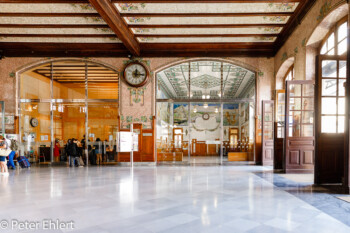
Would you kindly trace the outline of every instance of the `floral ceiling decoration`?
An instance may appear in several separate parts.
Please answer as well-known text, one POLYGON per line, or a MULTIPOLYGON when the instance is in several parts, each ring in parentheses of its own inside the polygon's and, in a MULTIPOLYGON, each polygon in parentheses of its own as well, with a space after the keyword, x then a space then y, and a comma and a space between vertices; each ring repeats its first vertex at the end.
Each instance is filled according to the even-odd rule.
POLYGON ((249 84, 251 80, 255 83, 255 75, 253 72, 232 64, 213 61, 196 61, 198 62, 185 63, 168 68, 162 71, 157 74, 158 90, 158 97, 174 99, 183 98, 188 98, 190 92, 192 98, 196 98, 200 99, 204 96, 210 96, 210 98, 234 98, 240 95, 247 84, 249 84), (223 96, 221 93, 221 86, 222 84, 223 96))

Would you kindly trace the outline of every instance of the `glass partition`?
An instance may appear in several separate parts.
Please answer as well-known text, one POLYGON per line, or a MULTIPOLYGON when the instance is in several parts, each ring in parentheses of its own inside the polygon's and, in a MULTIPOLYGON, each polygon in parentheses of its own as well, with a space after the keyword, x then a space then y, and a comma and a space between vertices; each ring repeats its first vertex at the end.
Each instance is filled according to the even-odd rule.
MULTIPOLYGON (((65 59, 36 66, 20 75, 19 92, 20 130, 21 153, 31 158, 33 162, 67 162, 67 155, 65 148, 68 140, 74 138, 78 140, 78 150, 86 165, 90 154, 98 154, 99 163, 117 162, 117 155, 115 146, 116 136, 118 130, 117 123, 119 112, 118 104, 119 88, 119 81, 118 72, 100 64, 78 59, 66 60, 65 59), (38 126, 32 125, 38 120, 38 126), (96 142, 98 137, 100 141, 96 142)), ((96 164, 94 159, 91 164, 96 164)))
POLYGON ((20 136, 22 141, 21 148, 21 154, 26 156, 32 162, 37 162, 44 163, 51 162, 51 155, 50 151, 51 143, 50 118, 50 103, 34 103, 20 103, 20 136))
POLYGON ((189 138, 188 115, 188 104, 184 103, 169 103, 165 102, 163 103, 157 103, 157 138, 156 142, 157 150, 157 162, 166 163, 188 163, 188 144, 189 138))
POLYGON ((5 103, 4 101, 0 101, 0 127, 1 134, 4 135, 5 133, 5 103))
POLYGON ((88 114, 89 118, 88 125, 88 138, 89 152, 91 156, 89 156, 91 164, 102 164, 113 163, 117 161, 117 154, 115 144, 117 138, 118 126, 118 105, 115 103, 88 103, 88 114))
POLYGON ((157 73, 156 103, 157 121, 157 162, 165 160, 174 161, 183 161, 191 163, 220 163, 229 161, 230 153, 236 152, 245 154, 244 156, 232 154, 232 161, 254 161, 255 121, 255 73, 245 68, 230 63, 214 60, 197 60, 183 63, 169 67, 157 73))
POLYGON ((190 125, 191 141, 191 145, 190 149, 191 153, 191 163, 196 164, 206 163, 219 164, 220 162, 220 152, 222 137, 221 132, 221 105, 217 103, 192 103, 190 115, 191 115, 190 125))

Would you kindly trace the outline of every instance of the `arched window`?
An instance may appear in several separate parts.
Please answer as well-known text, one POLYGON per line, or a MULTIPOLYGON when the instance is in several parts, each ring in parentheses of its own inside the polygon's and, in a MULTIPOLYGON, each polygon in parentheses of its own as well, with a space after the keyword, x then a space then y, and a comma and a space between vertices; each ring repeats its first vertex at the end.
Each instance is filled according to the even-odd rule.
POLYGON ((320 54, 325 55, 343 55, 347 50, 347 17, 345 17, 336 24, 332 30, 331 29, 328 35, 323 42, 323 43, 320 50, 320 54))
POLYGON ((294 65, 292 65, 288 70, 286 74, 284 79, 286 80, 284 81, 289 81, 294 80, 294 65))

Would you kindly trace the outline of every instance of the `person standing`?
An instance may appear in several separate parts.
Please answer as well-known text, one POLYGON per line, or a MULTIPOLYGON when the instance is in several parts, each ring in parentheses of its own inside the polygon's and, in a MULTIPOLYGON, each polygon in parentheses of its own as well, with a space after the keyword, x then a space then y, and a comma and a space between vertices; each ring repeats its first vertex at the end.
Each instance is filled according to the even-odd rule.
POLYGON ((83 167, 80 164, 78 150, 77 141, 78 140, 73 138, 71 141, 71 142, 68 146, 68 152, 70 156, 70 165, 71 167, 74 166, 76 160, 76 162, 79 167, 83 167))
POLYGON ((57 139, 55 139, 54 152, 54 160, 55 162, 59 162, 60 160, 60 147, 59 140, 57 139))
POLYGON ((11 139, 9 143, 8 142, 9 146, 10 150, 11 148, 11 153, 9 155, 8 167, 11 167, 14 171, 16 168, 14 161, 13 161, 18 150, 19 146, 18 147, 18 143, 15 139, 11 139))
MULTIPOLYGON (((7 155, 0 155, 0 162, 1 172, 0 174, 6 176, 8 176, 9 175, 6 160, 7 155)), ((0 136, 0 148, 2 149, 6 149, 6 146, 3 136, 0 136)))

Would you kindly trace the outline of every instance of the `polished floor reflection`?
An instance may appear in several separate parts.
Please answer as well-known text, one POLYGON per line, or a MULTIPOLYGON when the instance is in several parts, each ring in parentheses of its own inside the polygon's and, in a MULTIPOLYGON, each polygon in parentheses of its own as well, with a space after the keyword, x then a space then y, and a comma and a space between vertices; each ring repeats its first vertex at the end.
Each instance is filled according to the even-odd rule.
MULTIPOLYGON (((299 186, 283 177, 272 173, 268 168, 253 166, 223 166, 195 167, 191 166, 171 167, 162 166, 160 167, 137 167, 133 169, 125 167, 108 167, 70 168, 61 167, 47 168, 35 168, 13 171, 8 178, 0 177, 0 186, 1 206, 0 219, 8 220, 13 219, 32 221, 40 221, 44 219, 56 219, 75 222, 75 232, 104 233, 104 232, 147 233, 154 232, 179 233, 194 232, 257 232, 261 233, 286 232, 326 232, 350 232, 350 228, 346 221, 334 216, 315 205, 318 195, 326 195, 319 192, 314 192, 309 184, 303 183, 299 186), (302 188, 302 195, 297 191, 302 188)), ((340 211, 349 211, 350 203, 341 201, 342 205, 333 206, 340 211)), ((325 203, 326 201, 332 203, 330 198, 318 200, 325 203)), ((349 213, 342 217, 349 218, 349 213)), ((30 232, 41 232, 39 229, 30 232)))

